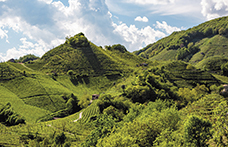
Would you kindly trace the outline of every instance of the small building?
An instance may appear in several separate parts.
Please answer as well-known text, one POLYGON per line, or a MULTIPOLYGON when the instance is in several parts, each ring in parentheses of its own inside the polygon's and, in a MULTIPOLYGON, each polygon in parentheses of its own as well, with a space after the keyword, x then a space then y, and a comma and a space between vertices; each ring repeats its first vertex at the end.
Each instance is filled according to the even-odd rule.
POLYGON ((97 94, 93 94, 92 96, 92 100, 98 99, 99 97, 99 95, 97 94))

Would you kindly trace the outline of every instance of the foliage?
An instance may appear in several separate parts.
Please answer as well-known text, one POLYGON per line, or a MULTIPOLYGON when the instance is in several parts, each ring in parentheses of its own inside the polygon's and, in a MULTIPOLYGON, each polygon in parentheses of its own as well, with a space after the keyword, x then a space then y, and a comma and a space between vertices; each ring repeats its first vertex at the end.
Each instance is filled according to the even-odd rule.
POLYGON ((222 65, 221 64, 221 68, 223 75, 228 76, 228 62, 222 65))
POLYGON ((220 70, 226 73, 226 34, 224 34, 227 22, 226 18, 217 19, 221 24, 217 24, 212 21, 186 31, 174 32, 171 39, 167 37, 147 47, 139 55, 152 60, 174 59, 167 61, 151 61, 132 54, 123 46, 119 44, 105 47, 104 49, 93 44, 81 33, 67 38, 65 43, 50 50, 40 59, 20 64, 8 62, 0 64, 1 77, 0 82, 0 96, 1 102, 0 106, 1 114, 5 114, 0 119, 5 121, 0 124, 0 146, 108 146, 206 146, 210 145, 227 146, 227 117, 227 99, 219 95, 220 85, 228 83, 227 77, 220 75, 212 74, 207 71, 220 70), (5 127, 6 122, 14 122, 19 118, 23 118, 26 123, 5 127), (96 100, 91 100, 91 96, 96 93, 101 96, 96 100), (213 56, 224 52, 224 56, 213 56), (8 106, 9 101, 13 106, 8 106), (149 52, 152 47, 153 51, 149 52), (206 70, 202 70, 204 66, 206 70))
POLYGON ((60 144, 60 145, 65 143, 66 137, 64 133, 62 132, 61 134, 57 134, 54 139, 56 144, 60 144))
POLYGON ((99 98, 99 100, 97 102, 97 106, 99 107, 100 111, 100 113, 103 113, 107 115, 111 115, 111 116, 119 121, 123 119, 124 116, 127 112, 129 108, 128 104, 127 104, 122 101, 117 99, 115 100, 113 100, 113 97, 111 95, 107 94, 99 98))
POLYGON ((17 114, 12 110, 11 105, 12 104, 8 103, 6 105, 1 108, 0 109, 0 122, 8 126, 16 125, 20 124, 24 124, 25 122, 24 118, 23 118, 17 114))
MULTIPOLYGON (((176 107, 170 107, 170 103, 159 100, 155 102, 150 102, 142 111, 142 106, 140 105, 136 108, 134 108, 134 111, 138 108, 140 112, 136 115, 135 116, 132 121, 124 123, 124 126, 116 129, 113 129, 113 133, 103 139, 99 139, 97 146, 152 146, 154 142, 159 135, 163 130, 168 128, 173 129, 177 129, 178 127, 178 122, 180 119, 178 112, 175 108, 176 107)), ((131 108, 130 111, 132 110, 131 108)), ((128 117, 130 116, 125 116, 128 117)))
POLYGON ((142 86, 136 85, 138 86, 132 86, 127 88, 125 92, 126 96, 127 97, 131 99, 134 103, 137 102, 143 103, 150 100, 152 101, 155 100, 156 96, 154 91, 152 90, 147 86, 142 86))
POLYGON ((89 45, 89 43, 87 39, 84 35, 83 33, 80 33, 74 36, 75 37, 66 38, 66 42, 65 43, 69 44, 74 47, 77 48, 75 47, 80 47, 89 45))
POLYGON ((21 57, 16 61, 19 62, 24 63, 29 61, 33 61, 38 59, 40 58, 32 54, 27 54, 29 55, 26 55, 22 57, 21 57))
POLYGON ((9 63, 0 63, 0 80, 8 80, 13 79, 17 77, 21 77, 22 75, 22 73, 16 70, 9 65, 9 63))
POLYGON ((83 96, 82 96, 79 101, 78 103, 81 108, 85 108, 90 104, 91 98, 92 96, 87 94, 83 96))
POLYGON ((209 89, 204 85, 199 85, 199 83, 196 87, 191 90, 188 88, 179 88, 178 92, 177 92, 179 96, 181 99, 182 105, 184 105, 184 106, 188 104, 190 101, 190 103, 197 100, 206 95, 209 91, 209 89))
POLYGON ((98 115, 96 118, 96 120, 94 120, 93 124, 96 128, 92 131, 90 135, 88 135, 86 139, 81 145, 83 147, 88 147, 95 146, 97 143, 98 139, 104 138, 104 137, 109 135, 111 132, 111 131, 115 124, 115 122, 111 116, 110 115, 102 114, 103 115, 98 115))
POLYGON ((228 17, 221 17, 223 18, 218 18, 204 23, 197 26, 184 31, 173 32, 170 36, 163 38, 155 43, 147 45, 146 47, 138 51, 134 51, 135 54, 147 59, 156 60, 170 60, 168 59, 175 60, 173 59, 181 60, 193 63, 197 63, 202 60, 215 55, 219 55, 223 54, 223 55, 227 56, 227 33, 228 28, 227 27, 227 21, 228 17))
POLYGON ((202 119, 196 116, 190 116, 186 122, 185 121, 184 127, 185 135, 184 133, 184 138, 186 146, 208 146, 207 143, 207 142, 211 136, 210 130, 212 125, 211 124, 210 122, 202 119))
POLYGON ((105 46, 105 49, 113 51, 121 51, 119 52, 123 53, 127 52, 127 50, 124 46, 120 44, 116 44, 116 45, 109 46, 105 46))
POLYGON ((227 141, 228 128, 227 123, 227 117, 228 109, 227 102, 221 102, 215 110, 214 116, 215 120, 215 124, 213 125, 213 129, 214 135, 213 140, 217 146, 223 146, 223 147, 227 146, 228 142, 227 141))

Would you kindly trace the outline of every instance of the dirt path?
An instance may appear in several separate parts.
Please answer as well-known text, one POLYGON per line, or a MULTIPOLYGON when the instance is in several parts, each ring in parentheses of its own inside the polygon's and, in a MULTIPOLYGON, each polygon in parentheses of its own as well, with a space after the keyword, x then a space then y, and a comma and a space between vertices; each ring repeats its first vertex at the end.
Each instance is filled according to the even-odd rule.
POLYGON ((25 63, 18 63, 20 64, 26 68, 32 71, 34 71, 34 70, 30 68, 25 65, 23 64, 25 63))
POLYGON ((83 113, 82 111, 79 115, 79 116, 80 117, 72 122, 76 122, 82 118, 82 113, 83 113))

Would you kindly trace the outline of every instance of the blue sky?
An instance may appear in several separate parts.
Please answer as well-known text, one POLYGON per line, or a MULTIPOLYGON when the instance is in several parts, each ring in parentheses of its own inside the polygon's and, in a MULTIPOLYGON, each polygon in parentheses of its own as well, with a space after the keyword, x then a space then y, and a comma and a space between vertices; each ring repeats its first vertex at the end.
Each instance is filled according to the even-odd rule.
POLYGON ((11 58, 18 58, 21 56, 28 54, 34 54, 41 57, 47 51, 65 42, 65 37, 72 36, 82 31, 88 39, 99 46, 118 44, 122 44, 131 52, 137 50, 170 34, 174 31, 184 30, 209 20, 223 16, 228 16, 228 0, 141 0, 15 0, 0 0, 0 61, 5 61, 11 58))

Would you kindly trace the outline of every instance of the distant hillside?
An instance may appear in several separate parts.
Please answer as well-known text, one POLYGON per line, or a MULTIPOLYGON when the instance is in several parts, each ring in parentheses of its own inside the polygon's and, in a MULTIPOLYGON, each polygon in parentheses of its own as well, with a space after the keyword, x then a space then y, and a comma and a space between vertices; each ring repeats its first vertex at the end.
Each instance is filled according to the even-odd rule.
POLYGON ((169 36, 160 40, 155 43, 149 45, 142 49, 138 51, 134 52, 134 54, 152 60, 181 60, 189 62, 195 64, 203 60, 216 55, 221 55, 224 57, 228 57, 228 17, 224 17, 206 22, 195 27, 189 29, 185 31, 175 32, 169 36))
POLYGON ((145 60, 134 55, 128 52, 125 47, 119 44, 118 45, 108 46, 104 49, 101 47, 99 47, 87 40, 83 33, 79 33, 73 37, 67 38, 65 43, 49 51, 39 60, 29 63, 31 64, 25 64, 29 67, 37 70, 37 68, 41 71, 49 73, 51 72, 62 73, 66 74, 69 70, 73 70, 74 74, 79 75, 93 75, 114 74, 118 74, 124 72, 129 72, 130 69, 137 64, 144 62, 145 60))

